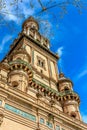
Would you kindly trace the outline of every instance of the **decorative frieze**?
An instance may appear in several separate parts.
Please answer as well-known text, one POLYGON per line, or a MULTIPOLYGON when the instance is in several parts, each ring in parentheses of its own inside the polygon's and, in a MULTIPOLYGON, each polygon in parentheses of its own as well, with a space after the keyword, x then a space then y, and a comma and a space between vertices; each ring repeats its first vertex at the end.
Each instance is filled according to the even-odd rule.
POLYGON ((10 111, 16 114, 28 119, 32 121, 36 121, 36 116, 25 112, 21 110, 7 104, 5 104, 5 109, 10 111))
MULTIPOLYGON (((33 86, 33 88, 38 90, 39 88, 39 91, 44 92, 42 93, 46 93, 44 94, 52 98, 52 100, 56 99, 54 100, 56 101, 60 101, 61 102, 62 101, 73 100, 73 99, 77 101, 79 105, 80 101, 78 94, 77 94, 71 90, 69 90, 61 92, 57 92, 57 91, 42 83, 34 79, 33 79, 30 85, 32 88, 33 86)), ((52 102, 53 104, 53 100, 52 102)))

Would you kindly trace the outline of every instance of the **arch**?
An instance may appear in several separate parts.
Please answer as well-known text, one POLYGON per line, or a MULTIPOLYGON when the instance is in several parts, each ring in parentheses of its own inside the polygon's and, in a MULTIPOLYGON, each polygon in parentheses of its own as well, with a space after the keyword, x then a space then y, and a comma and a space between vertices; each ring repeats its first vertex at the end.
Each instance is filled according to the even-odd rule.
POLYGON ((76 118, 76 113, 75 112, 71 112, 70 116, 74 118, 76 118))
POLYGON ((17 57, 16 60, 22 60, 22 58, 21 57, 17 57))
POLYGON ((65 86, 64 89, 66 91, 70 90, 68 86, 65 86))
POLYGON ((12 83, 12 87, 16 88, 16 86, 17 88, 19 84, 18 81, 13 81, 12 83))

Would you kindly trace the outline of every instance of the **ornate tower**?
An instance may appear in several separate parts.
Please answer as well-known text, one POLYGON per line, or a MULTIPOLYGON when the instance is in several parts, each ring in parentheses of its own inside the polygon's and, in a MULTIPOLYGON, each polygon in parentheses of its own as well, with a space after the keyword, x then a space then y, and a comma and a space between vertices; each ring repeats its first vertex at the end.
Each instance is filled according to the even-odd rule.
POLYGON ((19 35, 17 39, 15 39, 8 54, 6 56, 0 63, 0 130, 21 130, 19 129, 24 130, 24 129, 29 130, 87 130, 87 125, 81 121, 80 113, 79 110, 79 106, 80 100, 78 94, 76 94, 73 90, 73 84, 71 80, 67 78, 65 78, 63 73, 58 73, 57 61, 59 60, 59 56, 50 51, 50 44, 49 40, 40 34, 39 30, 39 26, 37 22, 33 17, 29 17, 23 24, 22 28, 22 32, 19 35))
POLYGON ((59 74, 58 87, 58 91, 62 94, 62 98, 61 96, 60 101, 62 105, 64 113, 68 114, 69 115, 74 118, 79 119, 77 120, 81 120, 81 118, 79 110, 79 106, 80 100, 78 94, 75 93, 72 88, 73 86, 73 84, 71 80, 67 78, 65 78, 63 73, 61 73, 59 74))

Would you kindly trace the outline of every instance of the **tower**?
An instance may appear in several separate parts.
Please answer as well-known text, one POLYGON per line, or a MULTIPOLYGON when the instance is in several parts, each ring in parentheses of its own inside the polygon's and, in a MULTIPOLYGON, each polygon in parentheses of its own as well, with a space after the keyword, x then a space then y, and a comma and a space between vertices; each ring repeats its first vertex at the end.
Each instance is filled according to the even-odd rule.
POLYGON ((30 17, 26 20, 25 20, 22 26, 22 30, 17 39, 15 39, 11 46, 10 50, 6 56, 0 63, 0 130, 18 130, 22 129, 31 130, 80 130, 86 130, 87 129, 87 125, 83 122, 82 122, 79 110, 80 99, 78 95, 73 90, 73 84, 71 80, 65 77, 63 73, 58 73, 57 61, 59 60, 59 56, 51 51, 50 48, 50 44, 49 40, 40 34, 39 29, 39 25, 37 21, 32 17, 30 17))
POLYGON ((80 100, 78 94, 74 92, 72 88, 73 86, 73 84, 71 80, 67 78, 65 78, 63 73, 60 73, 59 76, 58 85, 58 89, 61 94, 62 94, 62 98, 60 98, 60 102, 61 102, 63 108, 63 112, 66 113, 72 117, 77 119, 80 120, 81 120, 81 116, 79 110, 79 106, 80 100))
POLYGON ((28 86, 28 85, 32 80, 33 74, 30 66, 29 65, 29 64, 31 60, 30 56, 29 56, 24 48, 20 48, 19 50, 14 50, 11 55, 10 55, 8 60, 9 62, 10 67, 9 68, 8 79, 8 83, 14 88, 16 88, 22 91, 25 91, 26 93, 28 86))

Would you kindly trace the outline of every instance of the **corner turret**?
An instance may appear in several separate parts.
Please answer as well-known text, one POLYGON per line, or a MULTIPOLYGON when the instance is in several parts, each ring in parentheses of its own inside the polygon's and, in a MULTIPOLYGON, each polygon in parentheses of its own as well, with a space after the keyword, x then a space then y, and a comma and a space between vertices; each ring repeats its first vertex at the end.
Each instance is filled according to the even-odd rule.
POLYGON ((63 73, 62 72, 59 74, 58 87, 58 91, 61 92, 69 90, 74 90, 72 88, 73 84, 71 80, 70 79, 65 77, 63 73))
POLYGON ((61 73, 59 74, 58 87, 58 91, 61 93, 62 97, 60 101, 61 102, 64 113, 65 113, 72 117, 73 118, 80 120, 81 120, 80 112, 79 111, 79 107, 80 99, 77 93, 74 92, 72 88, 73 84, 71 80, 65 77, 63 73, 61 73))

